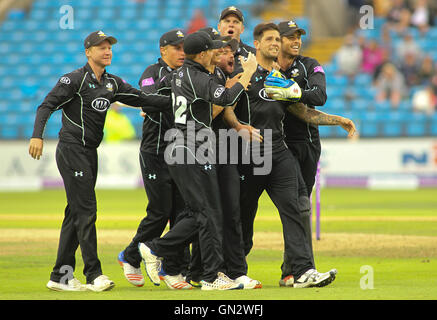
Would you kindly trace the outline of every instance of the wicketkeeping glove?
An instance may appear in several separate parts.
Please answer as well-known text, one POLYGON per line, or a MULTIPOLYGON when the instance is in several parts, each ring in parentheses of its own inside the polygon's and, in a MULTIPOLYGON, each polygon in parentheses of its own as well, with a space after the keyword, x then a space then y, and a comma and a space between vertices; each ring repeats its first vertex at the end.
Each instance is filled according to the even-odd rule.
POLYGON ((279 72, 274 69, 267 77, 265 81, 264 85, 266 89, 266 93, 274 100, 280 100, 284 101, 297 102, 300 100, 302 93, 300 88, 298 84, 292 79, 287 79, 279 72))

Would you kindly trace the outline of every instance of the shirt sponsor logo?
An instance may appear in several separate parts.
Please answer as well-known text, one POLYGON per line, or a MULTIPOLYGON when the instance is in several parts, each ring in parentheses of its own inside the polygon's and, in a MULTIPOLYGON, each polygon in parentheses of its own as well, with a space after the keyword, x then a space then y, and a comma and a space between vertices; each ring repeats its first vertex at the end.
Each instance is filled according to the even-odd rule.
POLYGON ((314 68, 314 73, 320 72, 321 73, 325 74, 324 70, 322 66, 318 66, 314 68))
POLYGON ((97 98, 93 100, 91 104, 92 108, 100 112, 104 112, 108 109, 110 105, 110 101, 108 99, 104 98, 97 98))
POLYGON ((266 101, 275 101, 274 99, 270 99, 267 94, 265 90, 265 88, 263 88, 263 89, 259 91, 259 94, 260 98, 261 98, 266 101))
POLYGON ((224 87, 220 87, 216 89, 214 93, 214 97, 217 98, 218 98, 222 95, 225 90, 225 88, 224 87))
POLYGON ((67 85, 71 83, 71 82, 70 78, 66 77, 62 77, 60 80, 61 83, 66 84, 67 84, 67 85))
POLYGON ((146 86, 150 86, 154 84, 155 83, 152 77, 144 79, 142 81, 142 87, 146 86))

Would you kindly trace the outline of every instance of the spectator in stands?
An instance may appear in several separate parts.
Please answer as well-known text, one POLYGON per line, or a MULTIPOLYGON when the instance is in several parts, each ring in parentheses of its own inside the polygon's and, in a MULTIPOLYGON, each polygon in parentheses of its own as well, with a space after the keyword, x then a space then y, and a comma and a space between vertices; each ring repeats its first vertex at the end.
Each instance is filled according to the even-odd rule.
POLYGON ((422 34, 426 33, 429 29, 429 28, 433 23, 433 15, 428 3, 428 0, 416 0, 414 9, 413 10, 411 17, 411 25, 418 28, 421 32, 422 34))
POLYGON ((430 84, 429 84, 423 89, 418 91, 414 94, 412 99, 413 111, 417 112, 421 112, 425 113, 429 115, 433 114, 437 108, 437 74, 432 79, 430 84))
POLYGON ((373 73, 373 83, 374 85, 379 76, 384 66, 388 63, 392 63, 392 56, 389 51, 385 50, 383 50, 383 54, 382 59, 379 65, 376 66, 373 73))
POLYGON ((411 34, 412 33, 405 33, 401 41, 396 47, 397 61, 401 62, 401 61, 405 60, 407 54, 412 54, 416 56, 416 59, 420 59, 420 61, 423 54, 419 46, 411 34))
POLYGON ((384 58, 384 51, 379 45, 377 41, 373 39, 369 39, 371 40, 367 41, 363 49, 363 57, 361 67, 362 71, 368 74, 373 74, 376 67, 382 63, 384 58))
POLYGON ((390 29, 400 34, 404 32, 410 25, 411 16, 411 12, 408 7, 405 0, 393 0, 393 5, 389 11, 386 16, 388 25, 390 29))
POLYGON ((415 55, 411 53, 407 53, 404 60, 401 61, 400 66, 400 70, 404 77, 406 85, 410 86, 414 86, 419 84, 420 82, 419 74, 420 66, 420 62, 415 55))
POLYGON ((393 3, 387 14, 386 18, 388 23, 398 23, 401 19, 402 12, 404 9, 408 9, 407 5, 405 1, 406 0, 392 0, 393 3))
POLYGON ((346 75, 351 82, 358 73, 359 73, 362 61, 362 52, 361 48, 358 44, 353 34, 349 34, 345 37, 345 41, 341 48, 338 51, 336 55, 338 66, 338 72, 343 75, 346 75))
POLYGON ((202 28, 207 27, 207 21, 202 10, 200 9, 196 9, 194 12, 192 19, 191 19, 187 28, 187 34, 193 33, 202 28))
POLYGON ((432 77, 436 72, 437 71, 434 65, 434 62, 431 56, 427 55, 423 58, 418 74, 419 80, 419 84, 423 85, 424 84, 428 82, 429 82, 432 77))
POLYGON ((106 118, 104 129, 104 141, 110 143, 119 142, 127 140, 133 140, 136 136, 136 131, 129 118, 123 113, 121 109, 123 104, 118 102, 114 102, 109 109, 107 113, 106 118))
POLYGON ((379 42, 379 47, 385 51, 387 51, 386 52, 388 56, 392 56, 393 52, 393 44, 392 37, 390 33, 390 30, 387 25, 385 25, 382 27, 381 34, 381 38, 379 42))
POLYGON ((376 80, 375 85, 377 92, 376 96, 378 102, 389 101, 393 109, 396 109, 399 105, 406 91, 405 80, 403 76, 399 70, 392 63, 388 63, 383 66, 380 74, 376 80))

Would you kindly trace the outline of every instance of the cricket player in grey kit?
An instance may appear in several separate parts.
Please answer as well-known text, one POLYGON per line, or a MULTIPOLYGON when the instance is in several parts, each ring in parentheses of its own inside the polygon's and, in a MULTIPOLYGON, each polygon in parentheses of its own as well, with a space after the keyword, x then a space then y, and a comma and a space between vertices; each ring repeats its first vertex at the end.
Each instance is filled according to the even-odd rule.
POLYGON ((177 138, 171 149, 169 157, 173 158, 175 153, 182 154, 182 159, 176 158, 175 163, 169 165, 170 172, 180 190, 186 206, 186 211, 179 215, 178 223, 161 238, 141 243, 139 247, 141 255, 146 265, 147 274, 154 284, 159 284, 159 278, 158 273, 161 266, 158 257, 168 257, 178 253, 181 248, 189 243, 198 235, 203 272, 202 281, 202 290, 223 290, 242 289, 244 285, 230 280, 224 273, 220 272, 223 264, 222 242, 221 238, 222 230, 222 216, 216 167, 214 163, 209 161, 209 156, 215 157, 213 150, 207 150, 208 158, 205 163, 198 158, 197 148, 203 146, 197 134, 201 133, 203 138, 214 138, 214 134, 211 128, 212 114, 212 104, 223 106, 233 105, 239 98, 249 83, 250 78, 256 68, 256 60, 252 55, 243 65, 244 71, 238 82, 230 88, 217 84, 206 69, 209 65, 215 49, 223 47, 224 43, 218 40, 213 41, 207 33, 199 31, 187 36, 184 42, 184 50, 186 54, 186 60, 183 66, 172 74, 171 83, 176 128, 181 136, 177 138))
POLYGON ((128 105, 142 108, 144 112, 154 112, 167 109, 172 99, 166 96, 153 93, 147 94, 132 87, 120 78, 105 71, 105 67, 111 65, 112 55, 112 47, 117 41, 114 37, 105 35, 101 30, 90 34, 84 41, 85 51, 88 61, 85 66, 62 76, 56 85, 50 92, 37 110, 33 134, 29 146, 29 154, 35 159, 40 159, 43 149, 43 133, 50 115, 57 110, 62 110, 62 126, 56 151, 56 162, 64 183, 67 199, 67 203, 60 236, 57 259, 46 287, 58 291, 81 291, 85 290, 100 291, 109 290, 114 287, 114 282, 104 275, 97 254, 97 241, 95 223, 97 210, 95 188, 98 169, 97 149, 103 139, 103 129, 107 111, 112 102, 119 101, 128 105), (72 275, 75 268, 75 253, 79 245, 81 249, 87 285, 83 285, 72 275), (64 283, 60 279, 65 279, 66 271, 68 280, 64 283))

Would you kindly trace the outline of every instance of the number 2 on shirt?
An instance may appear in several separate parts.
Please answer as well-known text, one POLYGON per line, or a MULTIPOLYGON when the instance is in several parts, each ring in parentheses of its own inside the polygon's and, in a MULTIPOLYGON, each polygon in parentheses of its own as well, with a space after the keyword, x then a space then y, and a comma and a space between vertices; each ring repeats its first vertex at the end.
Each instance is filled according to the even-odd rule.
POLYGON ((175 97, 173 92, 172 95, 173 107, 175 118, 175 123, 182 124, 186 124, 186 116, 187 104, 187 100, 184 96, 179 96, 175 97))

